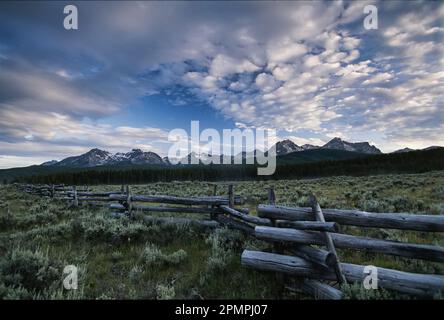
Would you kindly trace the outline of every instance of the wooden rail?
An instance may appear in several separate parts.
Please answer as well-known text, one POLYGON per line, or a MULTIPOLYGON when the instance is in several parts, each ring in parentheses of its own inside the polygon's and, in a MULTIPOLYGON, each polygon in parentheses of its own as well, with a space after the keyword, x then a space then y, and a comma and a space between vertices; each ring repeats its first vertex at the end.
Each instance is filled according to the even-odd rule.
MULTIPOLYGON (((444 262, 444 248, 439 246, 432 245, 414 244, 385 240, 342 234, 338 234, 330 233, 331 237, 335 245, 339 248, 348 248, 362 250, 374 253, 381 253, 410 258, 427 260, 431 261, 444 262)), ((325 242, 323 235, 319 233, 285 228, 280 228, 261 226, 255 227, 255 236, 259 239, 270 241, 285 242, 308 245, 323 245, 325 242)))
MULTIPOLYGON (((256 251, 245 250, 242 254, 241 261, 242 265, 251 268, 267 271, 280 272, 300 277, 327 280, 336 280, 336 275, 333 270, 327 271, 316 268, 313 264, 302 258, 285 255, 256 251)), ((410 273, 378 267, 378 279, 381 287, 415 295, 430 297, 444 289, 444 276, 440 275, 420 274, 410 273)), ((364 271, 364 266, 346 263, 341 263, 341 267, 348 282, 362 282, 367 274, 364 271)))
MULTIPOLYGON (((182 197, 163 195, 140 195, 132 194, 129 185, 113 192, 92 192, 86 187, 82 189, 60 185, 48 185, 40 186, 26 185, 20 187, 26 192, 59 200, 68 200, 70 205, 77 206, 83 204, 105 205, 114 210, 113 217, 134 217, 135 212, 146 212, 142 219, 154 223, 162 223, 194 226, 213 229, 223 226, 241 231, 251 237, 270 242, 273 253, 245 250, 242 255, 241 262, 243 266, 260 270, 282 273, 292 276, 295 285, 286 286, 293 291, 301 291, 322 299, 342 299, 343 292, 324 281, 355 282, 362 282, 365 276, 364 266, 340 262, 341 251, 336 252, 336 248, 343 248, 415 259, 444 262, 444 248, 438 245, 416 244, 371 238, 340 233, 342 224, 363 227, 382 228, 428 232, 444 232, 444 215, 421 215, 401 213, 373 213, 364 211, 321 208, 315 197, 311 198, 312 207, 292 207, 276 205, 276 196, 272 187, 268 189, 268 204, 260 204, 257 208, 257 216, 251 215, 248 209, 235 207, 244 203, 243 198, 235 195, 234 186, 228 185, 228 196, 217 196, 215 184, 212 196, 182 197), (159 212, 170 213, 199 214, 202 218, 168 217, 152 215, 159 212)), ((430 297, 438 293, 444 293, 444 276, 440 275, 410 273, 378 267, 378 280, 381 287, 413 295, 430 297)))
MULTIPOLYGON (((373 213, 356 210, 330 209, 322 209, 326 220, 336 222, 342 225, 348 225, 366 227, 382 228, 421 231, 434 232, 444 232, 444 215, 419 215, 403 213, 373 213)), ((282 206, 260 204, 258 207, 258 216, 271 219, 297 220, 314 220, 312 212, 312 208, 302 207, 297 208, 282 206)))

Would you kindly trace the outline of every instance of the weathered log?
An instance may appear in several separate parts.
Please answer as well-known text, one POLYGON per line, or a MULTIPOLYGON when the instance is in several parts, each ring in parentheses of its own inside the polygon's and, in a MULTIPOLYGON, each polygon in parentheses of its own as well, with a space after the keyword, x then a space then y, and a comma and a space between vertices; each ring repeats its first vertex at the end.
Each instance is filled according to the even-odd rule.
POLYGON ((276 201, 276 196, 274 190, 273 186, 272 188, 271 186, 268 190, 268 203, 271 205, 275 205, 276 201))
POLYGON ((217 221, 221 224, 229 228, 236 229, 241 231, 249 235, 254 235, 254 227, 244 222, 236 220, 227 216, 221 215, 217 215, 216 217, 216 221, 217 221))
POLYGON ((97 201, 108 202, 110 201, 108 197, 88 197, 82 196, 84 197, 78 197, 78 201, 81 202, 97 201))
MULTIPOLYGON (((331 236, 337 248, 348 248, 361 250, 365 250, 369 252, 380 253, 410 258, 427 260, 431 261, 444 262, 444 248, 439 246, 431 245, 413 244, 401 242, 384 240, 350 235, 332 233, 331 236)), ((272 241, 280 241, 308 245, 312 244, 319 245, 324 245, 325 241, 321 233, 284 228, 278 228, 262 226, 255 227, 255 236, 260 239, 272 241)))
MULTIPOLYGON (((108 197, 113 194, 120 194, 120 190, 119 192, 77 192, 78 197, 79 196, 92 197, 108 197)), ((71 190, 65 193, 71 195, 72 194, 71 190)), ((64 193, 60 193, 58 194, 62 194, 64 193)))
POLYGON ((234 187, 231 183, 229 186, 228 184, 228 200, 229 198, 228 205, 231 208, 235 207, 234 206, 234 187))
POLYGON ((73 200, 73 197, 55 197, 54 200, 73 200))
MULTIPOLYGON (((332 271, 320 270, 311 263, 302 258, 270 253, 255 251, 244 250, 241 258, 241 262, 243 266, 260 270, 286 273, 294 276, 325 280, 335 280, 337 275, 332 271)), ((410 273, 377 267, 378 286, 384 288, 394 290, 410 294, 429 297, 439 292, 444 292, 444 276, 440 275, 420 274, 410 273)), ((364 266, 345 263, 341 263, 342 270, 348 282, 358 282, 363 283, 363 281, 368 274, 364 272, 364 266)))
MULTIPOLYGON (((338 232, 339 230, 339 226, 337 223, 333 222, 329 222, 307 221, 296 221, 280 220, 276 220, 276 225, 277 227, 286 228, 290 228, 302 230, 320 231, 333 232, 338 232)), ((265 219, 267 218, 263 218, 261 219, 265 219)))
POLYGON ((290 290, 295 291, 297 290, 310 295, 314 297, 318 300, 341 300, 344 294, 339 290, 323 282, 312 279, 302 278, 300 279, 296 279, 296 288, 286 287, 290 290))
POLYGON ((294 255, 295 255, 305 259, 311 262, 324 269, 328 269, 333 266, 334 262, 334 257, 332 253, 322 249, 315 248, 311 246, 307 245, 294 245, 290 248, 285 249, 294 255))
POLYGON ((78 198, 76 186, 73 186, 73 205, 74 207, 78 207, 79 203, 78 198))
MULTIPOLYGON (((324 218, 328 221, 333 221, 343 225, 349 225, 367 227, 385 228, 396 229, 421 231, 440 232, 444 232, 444 215, 419 215, 404 213, 373 213, 356 210, 330 209, 323 209, 324 218)), ((258 216, 271 219, 298 220, 313 220, 312 209, 305 207, 295 207, 275 206, 260 204, 258 207, 258 216)))
MULTIPOLYGON (((333 222, 301 221, 294 221, 276 220, 276 226, 281 227, 296 228, 294 229, 306 230, 325 231, 327 230, 335 232, 339 231, 339 225, 333 222)), ((241 212, 237 209, 234 209, 224 205, 218 207, 224 212, 241 220, 258 225, 269 226, 273 225, 270 219, 247 215, 241 212)))
POLYGON ((225 205, 222 205, 219 207, 223 212, 242 220, 259 225, 265 225, 269 226, 271 225, 271 221, 269 219, 256 217, 256 216, 247 215, 240 212, 235 209, 231 208, 230 207, 225 205))
MULTIPOLYGON (((193 205, 228 205, 229 200, 227 198, 215 197, 181 197, 169 196, 161 195, 153 196, 131 195, 131 201, 136 202, 143 202, 166 203, 174 204, 193 205)), ((111 194, 109 199, 114 200, 126 201, 128 200, 125 195, 115 194, 111 194)), ((242 203, 239 200, 238 203, 242 203)))
MULTIPOLYGON (((346 280, 342 272, 339 259, 336 250, 335 246, 330 233, 326 232, 322 232, 326 242, 326 246, 329 252, 333 253, 334 261, 333 266, 339 283, 346 283, 346 280)), ((317 221, 325 223, 325 219, 321 208, 314 194, 310 195, 310 200, 312 207, 313 212, 317 221)))
POLYGON ((215 221, 211 220, 190 219, 188 218, 166 217, 155 217, 146 215, 142 218, 147 222, 171 224, 180 225, 189 225, 202 227, 207 228, 215 228, 219 226, 219 223, 215 221))
POLYGON ((250 213, 250 212, 249 208, 236 208, 236 210, 244 214, 249 215, 250 213))
MULTIPOLYGON (((199 207, 184 207, 162 206, 151 206, 137 205, 133 205, 132 209, 138 211, 159 212, 182 213, 190 213, 209 214, 218 212, 217 208, 199 207)), ((112 209, 123 210, 127 208, 121 204, 116 203, 112 203, 108 206, 112 209)))

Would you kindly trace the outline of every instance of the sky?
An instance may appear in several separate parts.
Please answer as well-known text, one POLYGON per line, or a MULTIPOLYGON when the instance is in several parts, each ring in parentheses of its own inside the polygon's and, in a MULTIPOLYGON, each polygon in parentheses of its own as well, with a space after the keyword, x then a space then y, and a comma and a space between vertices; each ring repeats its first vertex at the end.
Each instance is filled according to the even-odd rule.
POLYGON ((300 145, 307 143, 321 145, 336 136, 351 142, 368 141, 387 153, 404 147, 419 148, 444 144, 444 3, 437 1, 361 1, 227 2, 201 1, 179 2, 71 2, 40 1, 36 2, 0 2, 0 168, 24 166, 83 153, 92 148, 100 148, 112 152, 126 152, 134 148, 166 155, 169 147, 168 134, 172 129, 183 128, 189 132, 191 120, 199 120, 201 129, 270 128, 277 130, 279 139, 290 139, 300 145), (78 30, 65 30, 63 7, 72 3, 78 7, 78 30), (364 29, 364 6, 374 4, 378 10, 378 29, 364 29))

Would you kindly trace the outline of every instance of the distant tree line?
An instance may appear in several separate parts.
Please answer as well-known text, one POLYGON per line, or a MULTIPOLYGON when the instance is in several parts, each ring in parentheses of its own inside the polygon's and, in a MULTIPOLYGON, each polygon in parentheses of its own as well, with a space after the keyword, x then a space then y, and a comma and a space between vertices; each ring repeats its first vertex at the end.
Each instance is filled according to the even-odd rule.
POLYGON ((405 153, 374 155, 346 160, 339 160, 323 161, 301 164, 282 164, 278 164, 276 171, 272 176, 258 176, 256 165, 190 165, 168 166, 136 166, 124 167, 114 166, 83 169, 67 169, 61 172, 25 176, 13 178, 13 182, 44 183, 61 183, 77 185, 84 184, 135 184, 162 181, 189 180, 194 181, 248 180, 255 179, 261 180, 272 179, 307 178, 324 177, 324 176, 385 174, 394 173, 418 173, 444 169, 444 148, 425 151, 417 151, 405 153))

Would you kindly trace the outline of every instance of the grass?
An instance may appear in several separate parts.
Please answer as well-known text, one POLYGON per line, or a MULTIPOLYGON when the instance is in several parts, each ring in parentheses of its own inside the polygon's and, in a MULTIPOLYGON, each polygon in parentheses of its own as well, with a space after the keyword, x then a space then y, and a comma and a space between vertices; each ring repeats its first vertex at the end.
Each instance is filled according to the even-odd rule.
MULTIPOLYGON (((284 290, 283 279, 273 274, 244 269, 240 265, 240 254, 245 248, 264 250, 271 249, 269 244, 246 237, 237 231, 222 229, 207 231, 188 226, 179 227, 146 222, 139 218, 135 220, 111 218, 110 210, 84 207, 70 208, 65 203, 21 193, 14 186, 0 186, 0 299, 180 299, 241 298, 306 299, 303 295, 293 295, 284 290), (72 264, 79 268, 79 289, 74 292, 62 288, 64 266, 72 264)), ((404 212, 434 214, 444 214, 444 170, 421 174, 387 175, 360 177, 337 177, 305 180, 254 181, 236 182, 235 193, 244 196, 253 215, 257 204, 267 201, 267 187, 274 186, 278 204, 307 206, 310 191, 316 194, 322 207, 339 208, 355 208, 378 212, 404 212)), ((340 260, 353 263, 369 264, 412 272, 444 274, 443 264, 371 254, 354 250, 339 250, 340 260)), ((213 187, 208 182, 187 182, 157 183, 131 186, 134 194, 166 194, 180 196, 212 195, 213 187)), ((348 227, 343 228, 347 233, 417 243, 444 245, 444 238, 442 234, 348 227)), ((406 298, 390 292, 366 293, 354 284, 344 289, 348 297, 357 299, 406 298)), ((93 187, 95 191, 120 190, 119 186, 102 185, 93 187)), ((220 186, 217 194, 226 194, 228 188, 220 186)), ((178 214, 189 217, 194 215, 178 214)))

